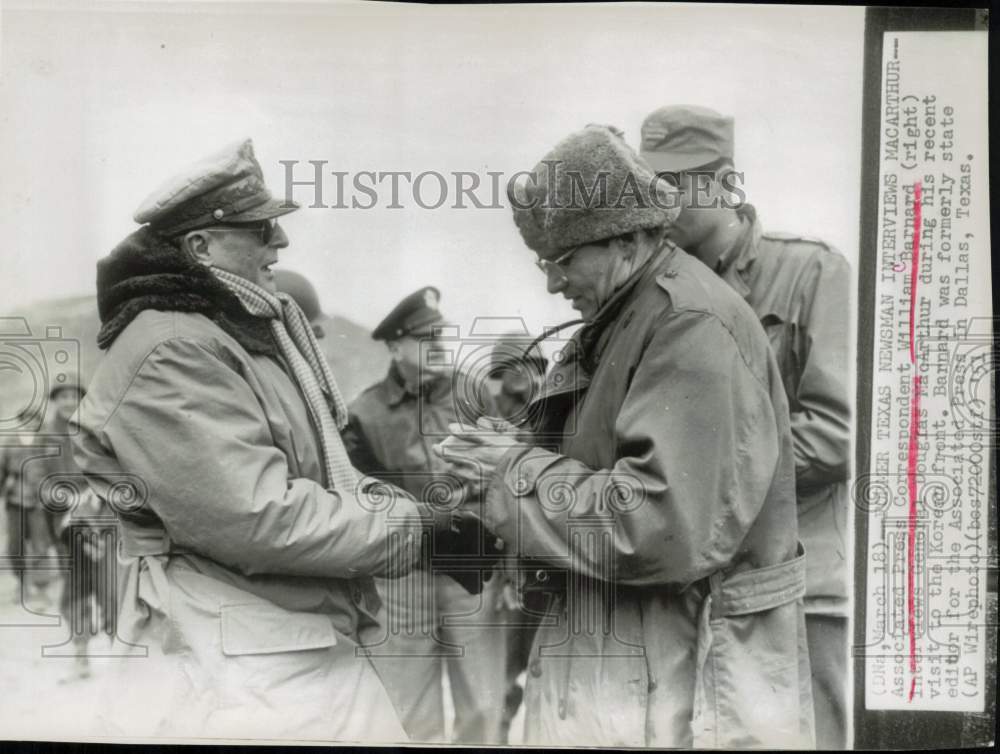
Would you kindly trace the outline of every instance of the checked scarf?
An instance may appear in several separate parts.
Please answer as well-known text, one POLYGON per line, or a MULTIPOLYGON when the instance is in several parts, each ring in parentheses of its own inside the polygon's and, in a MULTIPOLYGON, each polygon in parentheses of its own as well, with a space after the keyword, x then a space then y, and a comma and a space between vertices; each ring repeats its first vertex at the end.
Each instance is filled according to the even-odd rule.
POLYGON ((291 297, 283 293, 274 294, 239 276, 214 267, 210 270, 220 282, 236 296, 251 315, 268 319, 271 329, 282 355, 292 370, 293 376, 306 399, 306 404, 315 426, 319 431, 324 464, 328 482, 332 487, 341 491, 353 491, 359 479, 351 464, 340 434, 347 422, 348 414, 345 403, 306 316, 291 297))

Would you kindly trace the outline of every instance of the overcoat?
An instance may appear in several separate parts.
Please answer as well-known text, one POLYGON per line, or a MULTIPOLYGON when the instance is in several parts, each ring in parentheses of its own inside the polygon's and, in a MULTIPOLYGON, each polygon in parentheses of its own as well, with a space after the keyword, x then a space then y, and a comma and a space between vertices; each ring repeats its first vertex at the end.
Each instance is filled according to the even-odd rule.
POLYGON ((110 704, 112 728, 136 735, 212 736, 352 741, 407 741, 372 662, 357 648, 377 626, 378 596, 371 579, 393 567, 405 573, 419 557, 409 545, 420 539, 421 523, 415 504, 407 496, 396 500, 392 521, 372 510, 358 490, 332 490, 323 475, 319 440, 298 387, 280 356, 251 352, 204 314, 147 309, 138 314, 116 339, 101 362, 79 411, 75 456, 92 487, 120 516, 122 578, 119 635, 135 647, 110 704))
POLYGON ((814 735, 804 621, 805 563, 797 537, 794 468, 788 409, 780 374, 766 336, 750 308, 709 269, 671 244, 640 272, 566 346, 546 380, 544 418, 532 445, 510 450, 501 461, 486 496, 486 524, 533 564, 535 582, 554 586, 532 650, 526 689, 526 741, 532 744, 689 747, 810 747, 814 735))

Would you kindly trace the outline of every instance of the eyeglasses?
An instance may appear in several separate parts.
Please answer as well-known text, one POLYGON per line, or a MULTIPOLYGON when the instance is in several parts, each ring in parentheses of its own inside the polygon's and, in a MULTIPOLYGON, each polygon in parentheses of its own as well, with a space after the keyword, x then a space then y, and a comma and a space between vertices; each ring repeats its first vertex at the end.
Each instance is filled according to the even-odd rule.
POLYGON ((576 246, 565 252, 554 260, 538 259, 534 260, 536 265, 547 277, 555 271, 559 280, 566 280, 566 276, 565 263, 583 246, 576 246))
POLYGON ((262 220, 244 223, 222 223, 206 228, 200 229, 206 231, 230 231, 237 230, 248 231, 256 234, 260 240, 262 244, 269 244, 274 237, 279 223, 275 217, 262 220))

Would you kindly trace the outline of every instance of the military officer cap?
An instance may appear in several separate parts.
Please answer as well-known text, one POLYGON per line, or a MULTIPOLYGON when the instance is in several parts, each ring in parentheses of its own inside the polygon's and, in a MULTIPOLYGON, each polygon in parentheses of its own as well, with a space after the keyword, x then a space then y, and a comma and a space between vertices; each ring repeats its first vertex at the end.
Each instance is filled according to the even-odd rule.
POLYGON ((235 143, 197 163, 168 181, 146 198, 134 213, 136 223, 147 224, 170 237, 196 229, 220 224, 249 223, 278 217, 298 209, 299 205, 295 202, 274 198, 265 185, 262 170, 254 154, 252 141, 248 139, 240 143, 235 143))
POLYGON ((398 304, 393 309, 374 330, 372 334, 373 339, 383 341, 395 340, 408 335, 430 335, 431 325, 444 320, 438 308, 440 293, 436 287, 426 286, 407 296, 398 304))
POLYGON ((286 293, 296 302, 308 319, 311 322, 323 316, 317 293, 314 287, 306 277, 295 271, 284 269, 275 269, 274 274, 276 287, 278 291, 286 293))
POLYGON ((492 348, 489 377, 497 377, 504 370, 518 364, 529 363, 544 371, 548 361, 531 337, 522 333, 508 333, 498 337, 492 348))
POLYGON ((722 159, 733 161, 734 151, 734 119, 707 108, 687 105, 675 105, 661 108, 648 115, 641 127, 640 155, 657 173, 666 172, 675 173, 708 165, 722 159))

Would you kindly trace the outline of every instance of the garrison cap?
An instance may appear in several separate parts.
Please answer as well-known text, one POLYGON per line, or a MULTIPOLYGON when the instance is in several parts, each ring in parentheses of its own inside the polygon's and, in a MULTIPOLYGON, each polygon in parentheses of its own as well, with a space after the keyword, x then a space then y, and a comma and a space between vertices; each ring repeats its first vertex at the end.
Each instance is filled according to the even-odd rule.
POLYGON ((389 341, 413 334, 429 334, 431 324, 441 322, 443 318, 438 308, 440 293, 436 287, 426 286, 405 297, 383 320, 372 333, 373 340, 389 341))
POLYGON ((279 268, 274 271, 275 283, 278 291, 288 294, 296 302, 308 319, 311 322, 323 316, 317 293, 311 282, 303 275, 295 271, 279 268))
POLYGON ((297 203, 274 198, 265 185, 262 170, 254 154, 252 141, 248 139, 239 143, 235 143, 195 164, 169 180, 145 199, 133 215, 137 223, 146 224, 170 236, 221 223, 247 223, 278 217, 300 208, 297 203))
POLYGON ((704 166, 724 158, 732 161, 734 154, 734 119, 704 107, 687 105, 661 107, 646 117, 641 128, 640 156, 658 173, 665 172, 675 173, 704 166))
POLYGON ((505 369, 518 364, 525 363, 536 365, 544 371, 548 361, 537 344, 532 337, 521 333, 514 332, 500 335, 492 347, 489 377, 495 377, 505 369))
POLYGON ((552 259, 570 248, 627 234, 638 230, 669 226, 680 212, 675 189, 657 177, 626 143, 620 130, 611 126, 590 125, 560 141, 535 167, 524 182, 507 187, 515 222, 526 245, 544 259, 552 259))

